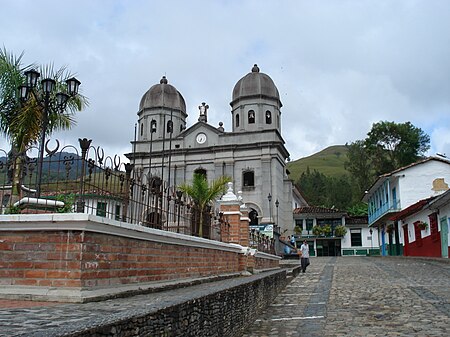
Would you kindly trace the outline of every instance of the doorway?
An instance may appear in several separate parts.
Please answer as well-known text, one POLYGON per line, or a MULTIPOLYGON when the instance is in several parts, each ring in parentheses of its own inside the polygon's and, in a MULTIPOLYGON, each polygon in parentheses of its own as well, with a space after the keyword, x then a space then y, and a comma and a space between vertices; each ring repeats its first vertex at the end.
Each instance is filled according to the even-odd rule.
POLYGON ((441 253, 443 258, 448 258, 448 251, 449 253, 448 244, 448 230, 449 232, 448 225, 448 219, 445 217, 444 217, 440 219, 441 225, 441 253))
POLYGON ((341 254, 341 240, 319 239, 316 241, 317 255, 318 256, 340 256, 341 254))

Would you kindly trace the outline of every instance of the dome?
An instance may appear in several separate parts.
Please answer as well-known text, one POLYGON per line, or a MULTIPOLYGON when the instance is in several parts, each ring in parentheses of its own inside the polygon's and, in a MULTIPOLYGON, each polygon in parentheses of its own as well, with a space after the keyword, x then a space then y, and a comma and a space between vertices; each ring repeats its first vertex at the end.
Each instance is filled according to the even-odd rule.
POLYGON ((153 85, 143 96, 140 102, 139 110, 154 108, 163 108, 178 110, 186 113, 186 105, 183 97, 177 89, 173 86, 169 84, 165 76, 163 76, 159 84, 153 85))
POLYGON ((278 90, 273 81, 269 76, 265 74, 260 72, 258 66, 255 64, 251 72, 246 75, 237 82, 233 90, 232 97, 232 104, 236 101, 242 98, 249 97, 255 97, 255 96, 268 98, 275 99, 280 102, 280 98, 278 90))

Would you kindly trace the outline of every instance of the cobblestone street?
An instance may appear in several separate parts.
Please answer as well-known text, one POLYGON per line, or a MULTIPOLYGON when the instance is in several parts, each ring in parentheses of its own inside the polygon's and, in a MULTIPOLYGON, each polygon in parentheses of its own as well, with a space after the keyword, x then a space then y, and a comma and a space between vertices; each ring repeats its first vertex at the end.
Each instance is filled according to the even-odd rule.
POLYGON ((242 337, 295 336, 450 336, 450 264, 433 260, 403 258, 357 257, 312 258, 306 273, 296 277, 242 337))
MULTIPOLYGON (((242 337, 299 336, 450 336, 450 264, 448 260, 378 257, 323 257, 312 259, 306 273, 297 275, 277 297, 270 307, 261 315, 245 333, 242 337)), ((233 286, 239 283, 239 279, 232 279, 203 285, 199 285, 157 293, 83 304, 66 304, 11 301, 0 301, 0 336, 59 336, 91 326, 95 326, 110 321, 135 316, 152 308, 166 307, 233 286)), ((297 265, 300 261, 288 261, 297 265)))

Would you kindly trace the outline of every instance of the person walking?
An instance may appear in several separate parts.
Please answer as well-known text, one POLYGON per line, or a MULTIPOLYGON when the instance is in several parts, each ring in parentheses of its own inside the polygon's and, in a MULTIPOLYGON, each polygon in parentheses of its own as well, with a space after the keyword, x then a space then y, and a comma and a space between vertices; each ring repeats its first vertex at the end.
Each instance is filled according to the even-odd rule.
POLYGON ((296 240, 294 235, 293 234, 290 238, 290 243, 296 248, 297 248, 296 244, 296 240))
POLYGON ((301 265, 302 273, 305 273, 307 266, 310 264, 309 259, 309 248, 308 244, 306 240, 304 240, 303 243, 300 248, 301 252, 301 265))

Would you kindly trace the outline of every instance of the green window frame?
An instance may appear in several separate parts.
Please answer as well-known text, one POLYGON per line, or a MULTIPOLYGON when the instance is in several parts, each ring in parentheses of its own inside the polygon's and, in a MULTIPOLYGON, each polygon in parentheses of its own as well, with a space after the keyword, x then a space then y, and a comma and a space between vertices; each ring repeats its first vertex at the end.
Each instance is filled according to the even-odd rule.
POLYGON ((351 246, 354 247, 361 247, 362 245, 362 233, 361 229, 352 229, 350 230, 351 240, 351 246))
POLYGON ((105 202, 97 202, 96 214, 97 216, 106 217, 107 203, 105 202))
POLYGON ((312 219, 306 219, 306 230, 309 232, 307 233, 311 232, 314 224, 314 220, 312 219))

